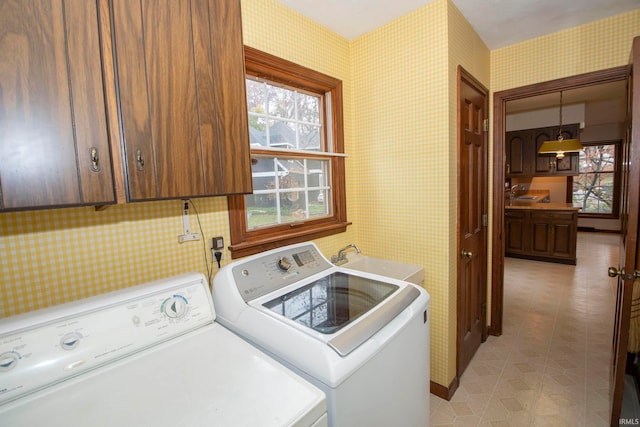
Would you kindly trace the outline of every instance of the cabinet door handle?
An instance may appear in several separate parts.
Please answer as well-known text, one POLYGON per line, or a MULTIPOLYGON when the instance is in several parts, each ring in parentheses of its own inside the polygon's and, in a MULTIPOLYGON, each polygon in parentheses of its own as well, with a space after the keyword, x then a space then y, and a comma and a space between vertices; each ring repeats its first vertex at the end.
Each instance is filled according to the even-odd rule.
POLYGON ((91 170, 94 172, 99 172, 100 170, 99 156, 97 148, 91 146, 90 150, 91 170))
POLYGON ((145 164, 144 157, 142 156, 142 152, 139 148, 137 151, 136 149, 136 157, 137 169, 140 170, 144 170, 145 164))
POLYGON ((469 258, 469 259, 473 257, 473 253, 470 251, 463 249, 462 248, 461 255, 462 257, 469 258))

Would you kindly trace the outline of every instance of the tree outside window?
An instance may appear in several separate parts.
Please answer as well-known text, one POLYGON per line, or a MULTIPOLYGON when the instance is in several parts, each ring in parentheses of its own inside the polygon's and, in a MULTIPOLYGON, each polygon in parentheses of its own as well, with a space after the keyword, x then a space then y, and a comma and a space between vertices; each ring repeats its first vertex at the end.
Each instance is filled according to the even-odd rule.
POLYGON ((588 145, 580 152, 579 163, 579 175, 573 180, 573 204, 582 208, 580 213, 604 216, 617 216, 617 182, 616 177, 617 163, 616 159, 618 144, 614 144, 588 145))

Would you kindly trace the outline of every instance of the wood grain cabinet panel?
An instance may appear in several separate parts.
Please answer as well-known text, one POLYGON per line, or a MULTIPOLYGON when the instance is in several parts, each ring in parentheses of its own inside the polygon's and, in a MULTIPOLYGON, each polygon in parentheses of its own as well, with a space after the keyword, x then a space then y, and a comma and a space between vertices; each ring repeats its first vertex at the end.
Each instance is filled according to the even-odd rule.
POLYGON ((571 264, 576 264, 577 228, 577 211, 545 210, 530 209, 514 210, 507 209, 505 213, 505 234, 506 238, 505 251, 506 256, 571 264))
POLYGON ((127 194, 130 201, 242 193, 252 192, 240 8, 238 0, 178 0, 172 1, 146 0, 135 2, 128 0, 113 0, 113 26, 121 125, 125 157, 127 194))
MULTIPOLYGON (((557 159, 553 154, 538 154, 539 149, 545 141, 558 139, 559 126, 511 131, 506 133, 506 154, 507 170, 506 177, 566 176, 578 175, 579 153, 567 153, 563 159, 557 159)), ((577 138, 579 133, 579 124, 563 125, 562 134, 565 139, 577 138)))
POLYGON ((526 230, 527 224, 527 213, 524 211, 505 211, 505 244, 506 252, 512 254, 525 254, 527 247, 527 234, 526 230))
POLYGON ((526 177, 531 176, 531 134, 527 132, 508 132, 506 136, 506 177, 526 177))
POLYGON ((0 3, 0 167, 1 209, 22 209, 91 204, 107 204, 115 201, 109 139, 103 89, 98 10, 96 2, 83 0, 44 1, 40 0, 5 0, 0 3))

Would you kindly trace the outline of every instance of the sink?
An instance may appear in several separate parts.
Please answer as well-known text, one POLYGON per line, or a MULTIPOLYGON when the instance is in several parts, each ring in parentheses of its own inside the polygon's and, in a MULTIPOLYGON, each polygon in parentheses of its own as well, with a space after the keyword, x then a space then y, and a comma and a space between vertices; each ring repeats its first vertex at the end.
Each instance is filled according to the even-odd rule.
POLYGON ((535 200, 539 197, 537 196, 520 196, 515 199, 517 200, 535 200))
POLYGON ((402 280, 422 286, 424 279, 424 270, 422 267, 383 259, 367 256, 360 254, 348 254, 346 263, 341 265, 341 267, 364 272, 370 273, 402 280))

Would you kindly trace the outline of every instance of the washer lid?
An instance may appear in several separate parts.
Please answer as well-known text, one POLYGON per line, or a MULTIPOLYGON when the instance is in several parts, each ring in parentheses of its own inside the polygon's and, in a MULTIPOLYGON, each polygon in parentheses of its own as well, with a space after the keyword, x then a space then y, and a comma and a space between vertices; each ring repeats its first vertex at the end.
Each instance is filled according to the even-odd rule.
POLYGON ((372 313, 354 324, 347 330, 338 334, 326 343, 342 356, 348 354, 376 333, 420 296, 420 292, 412 286, 406 286, 401 289, 399 285, 341 272, 333 272, 299 288, 263 303, 262 306, 276 314, 323 334, 334 334, 376 308, 372 313))

